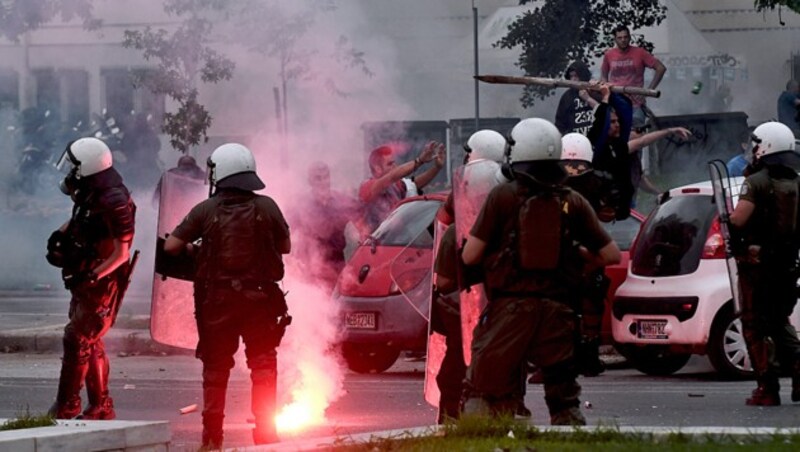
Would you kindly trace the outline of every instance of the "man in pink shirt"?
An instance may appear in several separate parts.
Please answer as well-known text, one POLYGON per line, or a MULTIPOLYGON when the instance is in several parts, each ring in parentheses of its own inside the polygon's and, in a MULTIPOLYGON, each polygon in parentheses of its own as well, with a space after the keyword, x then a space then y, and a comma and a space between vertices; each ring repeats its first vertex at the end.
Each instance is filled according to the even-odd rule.
MULTIPOLYGON (((650 89, 656 89, 666 72, 666 67, 656 58, 643 48, 630 45, 630 32, 627 26, 619 25, 613 30, 616 46, 606 51, 601 66, 601 81, 606 81, 618 86, 627 86, 644 87, 644 74, 645 68, 652 68, 655 73, 648 87, 650 89)), ((645 123, 646 119, 644 109, 645 99, 641 96, 630 96, 633 104, 633 123, 645 123)))

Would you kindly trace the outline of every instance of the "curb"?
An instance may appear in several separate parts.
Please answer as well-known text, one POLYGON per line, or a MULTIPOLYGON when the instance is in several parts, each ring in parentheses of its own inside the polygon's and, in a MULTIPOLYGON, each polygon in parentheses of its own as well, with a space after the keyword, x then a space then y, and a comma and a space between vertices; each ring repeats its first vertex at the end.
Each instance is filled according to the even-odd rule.
MULTIPOLYGON (((677 427, 592 426, 580 427, 540 425, 531 425, 541 432, 567 433, 606 432, 610 431, 630 435, 649 435, 655 440, 672 435, 682 435, 691 437, 699 442, 705 439, 724 439, 739 438, 753 442, 771 440, 780 435, 800 435, 800 428, 750 427, 677 427)), ((444 434, 444 426, 433 425, 421 427, 372 432, 334 437, 323 437, 298 441, 287 441, 268 445, 232 448, 226 451, 271 451, 280 452, 330 450, 336 447, 362 445, 377 440, 398 440, 429 436, 439 436, 444 434)))
MULTIPOLYGON (((169 423, 165 421, 86 421, 60 420, 53 426, 0 431, 0 452, 25 451, 55 451, 60 450, 77 451, 109 450, 124 451, 168 451, 171 438, 169 423)), ((6 419, 0 419, 0 423, 6 419)))

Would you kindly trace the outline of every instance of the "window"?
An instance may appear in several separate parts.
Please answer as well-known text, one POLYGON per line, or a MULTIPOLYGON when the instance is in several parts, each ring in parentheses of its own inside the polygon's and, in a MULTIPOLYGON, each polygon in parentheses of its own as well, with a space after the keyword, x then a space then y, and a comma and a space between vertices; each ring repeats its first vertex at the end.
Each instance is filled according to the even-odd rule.
MULTIPOLYGON (((109 115, 116 118, 123 118, 133 112, 149 114, 153 116, 152 121, 156 124, 160 123, 164 114, 164 96, 160 94, 153 94, 148 88, 135 86, 132 77, 132 70, 125 68, 110 68, 102 70, 101 74, 104 82, 104 94, 105 106, 109 115)), ((150 71, 147 69, 137 69, 137 71, 150 71)))
POLYGON ((0 69, 0 108, 9 108, 18 109, 19 105, 19 78, 17 73, 11 69, 0 69))

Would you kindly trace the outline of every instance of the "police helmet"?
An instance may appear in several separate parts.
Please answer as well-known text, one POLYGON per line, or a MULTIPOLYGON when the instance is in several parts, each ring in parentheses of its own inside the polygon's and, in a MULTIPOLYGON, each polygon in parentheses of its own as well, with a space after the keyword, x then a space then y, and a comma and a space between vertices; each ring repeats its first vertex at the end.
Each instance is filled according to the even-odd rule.
POLYGON ((512 163, 519 163, 553 160, 560 160, 562 151, 561 135, 555 125, 545 119, 537 118, 526 118, 512 128, 509 157, 512 163))
POLYGON ((250 191, 263 189, 265 186, 256 173, 256 163, 252 152, 246 147, 237 143, 226 143, 216 148, 208 159, 207 164, 209 171, 209 180, 211 185, 218 188, 235 188, 250 191))
POLYGON ((499 133, 493 130, 487 129, 483 129, 472 134, 464 146, 465 151, 470 155, 470 160, 483 159, 491 160, 497 162, 502 162, 505 150, 506 142, 505 138, 499 133))
POLYGON ((99 173, 112 167, 113 163, 112 154, 109 148, 101 139, 91 137, 77 139, 69 143, 57 164, 57 167, 60 171, 68 173, 71 177, 78 179, 99 173))
POLYGON ((773 121, 764 123, 755 128, 751 137, 754 144, 753 152, 756 159, 770 155, 788 151, 795 151, 795 138, 793 133, 790 128, 782 123, 773 121))
POLYGON ((591 143, 587 137, 579 133, 572 132, 567 134, 562 137, 562 152, 561 159, 566 160, 592 162, 593 158, 593 152, 591 143))

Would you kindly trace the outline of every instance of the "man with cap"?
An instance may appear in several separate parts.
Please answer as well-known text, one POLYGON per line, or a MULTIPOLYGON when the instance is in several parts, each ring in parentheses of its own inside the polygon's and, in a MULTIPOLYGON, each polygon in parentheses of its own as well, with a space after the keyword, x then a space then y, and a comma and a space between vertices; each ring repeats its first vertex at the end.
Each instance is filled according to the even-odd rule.
POLYGON ((167 238, 163 247, 167 253, 176 255, 185 252, 196 256, 196 272, 194 280, 195 310, 199 336, 197 355, 203 363, 203 447, 216 449, 222 446, 225 400, 228 381, 241 336, 252 381, 251 408, 255 418, 253 438, 256 445, 278 441, 275 422, 277 373, 277 348, 291 319, 283 292, 278 285, 284 274, 282 255, 290 253, 291 245, 288 226, 279 207, 270 197, 253 193, 265 187, 256 172, 255 160, 249 149, 240 144, 228 143, 217 148, 208 159, 209 181, 214 191, 211 197, 195 206, 167 238))

